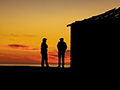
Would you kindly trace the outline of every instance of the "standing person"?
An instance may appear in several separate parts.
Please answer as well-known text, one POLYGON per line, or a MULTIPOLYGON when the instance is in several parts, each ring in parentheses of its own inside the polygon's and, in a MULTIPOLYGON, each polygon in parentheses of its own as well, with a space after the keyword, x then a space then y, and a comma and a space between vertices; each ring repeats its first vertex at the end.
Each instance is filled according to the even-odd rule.
POLYGON ((48 66, 49 68, 48 64, 47 51, 48 45, 46 44, 46 40, 48 39, 44 38, 43 37, 43 41, 41 45, 41 53, 42 57, 41 66, 44 67, 44 59, 46 63, 47 68, 48 66))
POLYGON ((65 43, 63 38, 60 38, 60 42, 58 42, 57 46, 58 50, 58 54, 59 62, 59 66, 57 67, 60 67, 61 62, 60 61, 62 56, 62 66, 64 69, 64 60, 65 52, 67 48, 67 47, 66 43, 65 43))

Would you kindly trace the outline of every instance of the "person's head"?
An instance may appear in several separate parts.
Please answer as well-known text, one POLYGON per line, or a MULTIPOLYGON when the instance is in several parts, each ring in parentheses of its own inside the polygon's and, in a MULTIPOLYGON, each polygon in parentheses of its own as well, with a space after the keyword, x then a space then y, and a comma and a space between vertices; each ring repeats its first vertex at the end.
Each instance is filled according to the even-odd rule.
POLYGON ((43 42, 46 42, 47 39, 45 38, 43 38, 43 42))
POLYGON ((63 42, 65 40, 62 38, 60 38, 60 41, 63 42))

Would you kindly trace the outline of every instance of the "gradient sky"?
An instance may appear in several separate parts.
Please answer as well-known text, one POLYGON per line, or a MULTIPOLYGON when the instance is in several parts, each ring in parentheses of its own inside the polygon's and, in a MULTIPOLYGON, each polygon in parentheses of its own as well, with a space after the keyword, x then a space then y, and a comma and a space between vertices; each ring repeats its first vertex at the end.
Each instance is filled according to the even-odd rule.
POLYGON ((40 53, 40 43, 42 42, 42 38, 46 37, 47 39, 49 59, 49 63, 56 63, 58 62, 57 53, 57 48, 56 46, 59 40, 59 38, 63 37, 64 38, 66 43, 67 43, 68 48, 66 52, 66 56, 65 61, 66 63, 70 63, 70 27, 66 27, 66 25, 72 23, 72 22, 81 20, 103 13, 107 10, 109 10, 119 6, 120 4, 120 0, 0 0, 0 63, 39 63, 41 57, 39 51, 40 53))

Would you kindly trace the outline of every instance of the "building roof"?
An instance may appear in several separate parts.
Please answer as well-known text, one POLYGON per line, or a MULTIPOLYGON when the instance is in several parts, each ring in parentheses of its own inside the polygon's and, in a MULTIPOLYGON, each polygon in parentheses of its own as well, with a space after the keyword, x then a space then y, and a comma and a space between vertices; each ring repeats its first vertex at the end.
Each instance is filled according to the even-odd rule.
POLYGON ((81 21, 76 21, 66 26, 69 27, 67 26, 72 26, 72 25, 81 23, 86 22, 90 22, 103 21, 112 21, 119 20, 120 22, 120 6, 119 8, 115 8, 107 11, 106 12, 99 15, 93 16, 87 19, 85 19, 81 21))

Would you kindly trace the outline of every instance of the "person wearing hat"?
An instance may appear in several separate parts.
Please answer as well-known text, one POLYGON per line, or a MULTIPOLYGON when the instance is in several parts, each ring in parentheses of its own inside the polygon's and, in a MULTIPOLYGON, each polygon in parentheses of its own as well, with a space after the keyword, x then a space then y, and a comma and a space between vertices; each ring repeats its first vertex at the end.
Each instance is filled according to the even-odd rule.
POLYGON ((48 45, 46 44, 46 40, 48 39, 44 38, 43 37, 43 41, 41 45, 41 53, 42 57, 41 66, 44 67, 44 59, 46 63, 47 68, 48 67, 49 67, 48 63, 47 52, 48 45))
POLYGON ((58 50, 58 54, 59 62, 59 66, 57 67, 60 67, 61 61, 60 63, 61 60, 61 56, 62 58, 62 66, 64 69, 64 60, 65 52, 67 48, 67 47, 66 43, 65 43, 63 38, 60 38, 60 42, 58 42, 57 46, 58 50))

